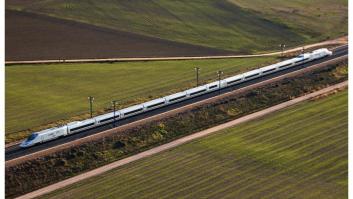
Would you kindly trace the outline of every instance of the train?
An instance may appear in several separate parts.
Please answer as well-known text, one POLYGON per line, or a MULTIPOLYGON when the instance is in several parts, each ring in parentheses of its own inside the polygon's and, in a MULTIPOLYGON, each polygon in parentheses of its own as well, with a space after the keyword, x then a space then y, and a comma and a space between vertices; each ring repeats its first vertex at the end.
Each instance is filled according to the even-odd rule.
POLYGON ((326 48, 322 48, 309 53, 304 53, 294 58, 247 72, 224 79, 193 88, 160 98, 119 110, 105 114, 97 116, 93 118, 80 121, 71 122, 65 125, 43 130, 38 132, 35 132, 28 136, 20 145, 21 148, 27 148, 39 144, 57 139, 66 136, 77 133, 100 126, 115 122, 129 117, 156 109, 183 101, 192 98, 208 93, 212 92, 231 86, 274 73, 283 70, 332 55, 332 52, 326 48))

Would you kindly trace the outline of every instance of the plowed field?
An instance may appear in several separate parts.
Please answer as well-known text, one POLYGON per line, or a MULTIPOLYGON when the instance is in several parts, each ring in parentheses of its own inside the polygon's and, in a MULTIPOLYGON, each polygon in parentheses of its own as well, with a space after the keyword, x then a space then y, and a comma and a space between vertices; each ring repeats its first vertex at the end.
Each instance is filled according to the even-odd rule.
POLYGON ((65 59, 96 58, 140 57, 198 56, 209 55, 226 55, 232 53, 229 51, 221 50, 159 39, 127 32, 109 29, 72 21, 58 19, 42 15, 6 10, 5 30, 6 54, 5 58, 7 61, 28 60, 65 59))

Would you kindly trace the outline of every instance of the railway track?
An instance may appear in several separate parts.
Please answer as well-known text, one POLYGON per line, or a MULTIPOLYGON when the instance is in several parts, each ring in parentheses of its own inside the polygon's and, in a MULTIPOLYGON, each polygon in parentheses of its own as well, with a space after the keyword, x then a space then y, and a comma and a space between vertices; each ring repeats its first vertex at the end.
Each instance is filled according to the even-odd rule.
MULTIPOLYGON (((117 124, 117 126, 121 126, 144 119, 182 107, 188 105, 198 102, 226 93, 258 83, 263 81, 272 79, 276 77, 296 71, 321 63, 337 58, 342 57, 348 55, 348 44, 334 49, 332 56, 294 67, 286 70, 275 73, 245 82, 241 84, 230 87, 225 88, 221 90, 206 94, 184 101, 164 107, 157 109, 128 118, 121 120, 117 124)), ((96 134, 100 132, 108 130, 113 128, 113 124, 108 124, 97 128, 92 129, 55 140, 25 149, 20 148, 18 144, 10 146, 5 149, 5 158, 6 162, 20 158, 26 156, 30 156, 36 153, 68 143, 89 136, 96 134)))

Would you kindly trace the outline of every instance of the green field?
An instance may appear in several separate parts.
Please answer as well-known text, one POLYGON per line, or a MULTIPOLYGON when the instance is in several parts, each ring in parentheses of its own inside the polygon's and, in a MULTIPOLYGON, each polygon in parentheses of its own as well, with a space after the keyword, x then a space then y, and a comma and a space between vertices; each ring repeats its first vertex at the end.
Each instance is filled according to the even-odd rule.
POLYGON ((178 147, 163 153, 135 162, 93 178, 89 179, 52 193, 42 198, 243 198, 306 198, 335 199, 348 197, 348 91, 346 90, 322 99, 306 102, 255 121, 245 123, 199 140, 178 147))
POLYGON ((11 0, 6 2, 6 8, 34 12, 96 25, 175 41, 235 51, 241 53, 254 53, 262 51, 277 50, 280 43, 285 43, 289 46, 293 46, 348 34, 348 0, 314 0, 310 1, 302 0, 272 0, 268 1, 256 0, 200 0, 194 1, 182 0, 178 1, 160 0, 147 1, 137 0, 108 0, 104 1, 84 0, 69 1, 65 0, 37 1, 21 1, 11 0))
POLYGON ((348 0, 269 0, 228 0, 245 9, 249 9, 259 13, 266 18, 272 21, 285 24, 293 30, 300 33, 305 36, 323 38, 328 37, 332 38, 338 35, 347 34, 348 20, 347 16, 348 12, 348 0))
POLYGON ((5 95, 6 103, 6 133, 8 141, 25 136, 25 132, 19 134, 14 132, 22 131, 29 128, 34 128, 31 130, 38 130, 38 126, 46 127, 45 124, 56 123, 60 120, 69 120, 80 119, 89 117, 88 112, 88 101, 87 97, 91 95, 95 97, 94 105, 95 113, 101 113, 106 109, 112 108, 110 103, 113 99, 118 100, 119 107, 124 107, 132 104, 146 101, 178 91, 195 86, 195 74, 194 67, 200 67, 200 81, 205 82, 217 79, 216 71, 220 69, 224 71, 224 76, 229 76, 274 62, 277 58, 269 57, 267 58, 233 59, 179 61, 130 62, 97 64, 57 64, 43 65, 11 66, 5 67, 6 80, 5 83, 6 91, 5 95))

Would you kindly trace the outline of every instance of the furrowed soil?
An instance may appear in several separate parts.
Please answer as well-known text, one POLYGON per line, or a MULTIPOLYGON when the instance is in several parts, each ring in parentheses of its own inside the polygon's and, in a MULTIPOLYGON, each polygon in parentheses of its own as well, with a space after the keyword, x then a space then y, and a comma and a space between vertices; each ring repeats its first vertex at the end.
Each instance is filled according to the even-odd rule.
POLYGON ((32 60, 41 60, 58 59, 62 60, 69 59, 94 58, 152 57, 191 56, 224 55, 232 54, 231 51, 222 50, 175 42, 141 35, 112 29, 99 27, 72 21, 59 19, 47 16, 30 13, 6 10, 5 31, 5 60, 9 61, 32 60))
POLYGON ((103 174, 62 189, 40 198, 52 199, 61 198, 120 198, 228 198, 270 198, 274 199, 293 198, 314 198, 327 199, 348 198, 348 92, 346 90, 325 98, 300 104, 296 106, 270 115, 263 118, 221 131, 216 134, 192 142, 142 160, 131 163, 103 174))
MULTIPOLYGON (((23 194, 92 169, 96 168, 114 161, 192 133, 235 119, 253 112, 257 111, 322 88, 331 85, 347 80, 348 70, 347 63, 335 64, 293 77, 288 78, 262 86, 258 88, 241 93, 229 96, 221 100, 201 105, 184 112, 134 127, 130 129, 125 129, 107 136, 76 145, 70 148, 55 152, 55 153, 6 167, 6 197, 14 197, 23 194)), ((316 184, 321 181, 314 180, 307 182, 316 184)), ((282 166, 281 162, 274 162, 275 166, 282 166)), ((290 182, 294 183, 302 178, 292 179, 290 182)), ((277 167, 268 167, 269 170, 263 171, 271 171, 277 167)), ((290 162, 285 161, 283 165, 290 165, 290 162)), ((297 172, 306 166, 298 167, 297 172)), ((347 182, 343 180, 338 182, 345 184, 347 182)), ((268 156, 267 160, 271 160, 272 156, 268 156)), ((177 189, 174 190, 169 193, 174 193, 177 189)), ((260 171, 258 174, 267 172, 260 171)), ((227 186, 222 187, 228 190, 227 186)), ((293 137, 297 134, 293 132, 293 137)), ((271 162, 267 163, 271 166, 271 162)))

